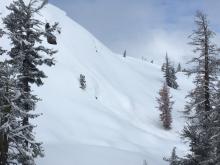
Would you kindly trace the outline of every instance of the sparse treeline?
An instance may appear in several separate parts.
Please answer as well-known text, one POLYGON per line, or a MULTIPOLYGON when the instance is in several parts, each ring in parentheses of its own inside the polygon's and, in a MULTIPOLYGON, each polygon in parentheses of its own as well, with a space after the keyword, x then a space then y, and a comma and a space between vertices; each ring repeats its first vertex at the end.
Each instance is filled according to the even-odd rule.
POLYGON ((43 156, 43 150, 40 142, 36 142, 33 130, 35 126, 30 122, 35 118, 39 116, 39 114, 34 113, 35 108, 39 98, 35 95, 32 92, 31 84, 35 84, 38 86, 44 85, 42 79, 46 77, 45 73, 38 67, 42 65, 54 66, 54 59, 51 57, 56 51, 46 47, 42 43, 42 37, 48 38, 57 28, 57 23, 45 30, 44 27, 45 23, 35 18, 36 14, 46 5, 47 1, 37 0, 30 0, 27 4, 22 0, 15 0, 6 8, 9 10, 9 14, 2 20, 5 27, 4 33, 1 29, 0 32, 0 36, 3 34, 7 36, 10 40, 10 50, 4 51, 0 48, 0 53, 8 56, 5 60, 0 62, 0 165, 12 164, 35 165, 35 158, 39 156, 43 156))
POLYGON ((188 71, 189 76, 194 73, 195 77, 194 81, 195 87, 188 95, 189 101, 185 107, 185 113, 187 117, 187 124, 184 128, 182 135, 183 138, 189 142, 190 151, 185 157, 181 158, 175 159, 175 164, 182 165, 216 165, 220 163, 220 107, 219 109, 220 101, 220 90, 219 85, 220 83, 217 74, 219 71, 219 58, 216 56, 219 54, 219 50, 212 40, 215 34, 210 28, 209 23, 205 14, 201 12, 197 12, 195 19, 195 23, 197 28, 190 37, 192 41, 189 43, 195 48, 194 51, 198 57, 194 57, 190 62, 194 64, 194 67, 188 71))

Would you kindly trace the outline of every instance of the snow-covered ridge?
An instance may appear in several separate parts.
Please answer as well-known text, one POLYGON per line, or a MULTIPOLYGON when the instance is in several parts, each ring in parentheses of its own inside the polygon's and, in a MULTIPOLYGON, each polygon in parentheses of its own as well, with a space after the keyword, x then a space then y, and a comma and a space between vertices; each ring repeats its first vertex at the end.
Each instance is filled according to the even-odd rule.
MULTIPOLYGON (((85 165, 89 163, 94 164, 117 165, 121 164, 132 165, 142 164, 144 158, 151 164, 161 165, 166 163, 161 159, 165 156, 169 155, 174 146, 178 146, 179 151, 183 151, 185 147, 180 141, 178 132, 182 129, 184 122, 179 111, 183 110, 185 92, 191 88, 191 81, 186 78, 181 72, 178 76, 179 90, 172 90, 172 94, 176 102, 173 111, 173 129, 170 131, 163 130, 159 118, 159 113, 156 108, 156 97, 163 81, 163 77, 159 66, 129 57, 125 58, 112 52, 85 29, 68 17, 65 12, 54 6, 49 4, 38 17, 47 22, 59 22, 62 32, 58 37, 58 45, 52 47, 60 51, 55 55, 56 61, 56 66, 51 68, 44 68, 48 76, 43 87, 34 90, 43 100, 38 105, 38 111, 44 113, 36 122, 37 126, 37 134, 40 140, 44 142, 46 156, 44 159, 40 159, 38 164, 44 165, 69 164, 85 165), (87 87, 85 91, 79 89, 79 78, 80 74, 85 74, 87 87), (60 156, 56 158, 55 153, 60 156)), ((4 6, 9 4, 11 0, 0 0, 0 11, 3 17, 8 13, 4 6)))

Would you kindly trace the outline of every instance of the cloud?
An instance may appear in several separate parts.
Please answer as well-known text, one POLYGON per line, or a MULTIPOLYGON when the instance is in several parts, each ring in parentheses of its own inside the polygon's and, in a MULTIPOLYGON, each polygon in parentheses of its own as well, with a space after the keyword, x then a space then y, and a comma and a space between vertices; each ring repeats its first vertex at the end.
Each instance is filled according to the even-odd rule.
POLYGON ((154 30, 148 31, 148 33, 146 33, 146 37, 141 38, 143 39, 136 40, 136 42, 135 43, 131 42, 126 42, 122 44, 118 43, 115 43, 120 47, 126 47, 127 49, 127 54, 133 56, 141 58, 143 57, 149 61, 154 60, 155 62, 160 64, 160 63, 164 62, 164 60, 166 52, 167 52, 169 57, 171 57, 173 61, 177 63, 179 62, 186 61, 187 59, 191 54, 191 50, 192 48, 187 44, 185 43, 189 42, 186 32, 178 31, 169 32, 169 34, 166 30, 160 29, 156 29, 154 30))
POLYGON ((144 56, 149 60, 153 59, 156 61, 161 62, 166 52, 167 51, 174 61, 178 62, 179 61, 187 60, 187 57, 191 56, 191 48, 187 44, 188 41, 187 36, 191 34, 194 26, 194 15, 196 11, 200 9, 208 13, 214 29, 218 31, 217 25, 220 27, 220 23, 215 16, 220 14, 219 8, 220 4, 219 0, 166 0, 168 1, 160 0, 136 0, 138 1, 130 0, 63 0, 61 1, 55 0, 51 3, 54 3, 66 10, 69 16, 70 16, 91 32, 100 40, 114 51, 121 54, 126 48, 128 54, 131 56, 140 57, 144 56))

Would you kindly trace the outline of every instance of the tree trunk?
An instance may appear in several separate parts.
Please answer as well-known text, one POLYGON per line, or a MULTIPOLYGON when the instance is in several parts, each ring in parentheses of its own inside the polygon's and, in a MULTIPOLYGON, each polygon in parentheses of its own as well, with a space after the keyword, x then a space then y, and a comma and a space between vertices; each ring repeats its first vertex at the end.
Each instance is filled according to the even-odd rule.
MULTIPOLYGON (((8 141, 7 134, 3 132, 0 134, 0 165, 5 165, 7 164, 8 154, 8 141)), ((8 119, 3 119, 6 120, 8 119)))
POLYGON ((206 112, 210 111, 210 93, 209 88, 210 84, 209 79, 209 54, 208 50, 209 50, 208 44, 207 29, 204 24, 205 38, 205 53, 204 51, 205 55, 205 73, 204 78, 205 82, 204 80, 205 97, 205 110, 206 112))
MULTIPOLYGON (((22 81, 22 86, 23 90, 25 93, 25 95, 29 93, 30 92, 29 83, 27 78, 24 78, 22 81)), ((24 77, 27 76, 28 61, 26 58, 23 62, 24 71, 23 74, 24 77)), ((28 116, 26 116, 24 117, 22 122, 23 126, 25 126, 29 124, 29 120, 28 116)), ((24 108, 26 113, 30 111, 30 107, 29 107, 28 103, 24 103, 24 108)), ((26 149, 30 146, 28 146, 29 144, 27 140, 25 140, 25 146, 24 146, 26 149)), ((24 165, 28 165, 29 164, 25 161, 21 163, 24 165)))

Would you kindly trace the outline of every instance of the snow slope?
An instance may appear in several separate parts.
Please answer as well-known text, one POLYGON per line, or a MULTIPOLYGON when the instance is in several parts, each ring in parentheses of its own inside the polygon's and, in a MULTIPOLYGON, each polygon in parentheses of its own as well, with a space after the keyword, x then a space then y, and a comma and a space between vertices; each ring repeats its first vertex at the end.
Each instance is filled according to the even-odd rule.
MULTIPOLYGON (((186 147, 180 140, 178 132, 181 131, 184 124, 184 120, 179 111, 183 110, 186 92, 192 87, 191 80, 186 77, 181 73, 178 76, 178 81, 181 89, 171 91, 175 101, 173 113, 173 129, 169 131, 164 130, 161 125, 155 99, 161 86, 163 81, 163 77, 159 66, 129 57, 125 58, 112 52, 81 26, 69 18, 63 11, 52 5, 49 5, 42 11, 41 20, 51 22, 58 21, 62 29, 62 33, 58 37, 58 45, 53 47, 59 51, 55 56, 56 60, 56 66, 51 68, 43 68, 48 76, 43 87, 34 90, 43 100, 39 103, 37 108, 38 112, 45 113, 35 122, 38 126, 36 131, 39 139, 44 142, 45 154, 45 158, 38 160, 38 164, 45 165, 58 165, 62 164, 69 165, 133 165, 142 165, 145 158, 150 165, 162 165, 167 163, 163 161, 163 156, 169 156, 173 147, 177 145, 179 154, 184 154, 186 147), (85 92, 79 88, 79 74, 85 74, 87 86, 85 92)), ((12 0, 0 0, 0 11, 4 17, 7 12, 4 7, 12 0)), ((4 42, 5 47, 9 46, 4 42)))

